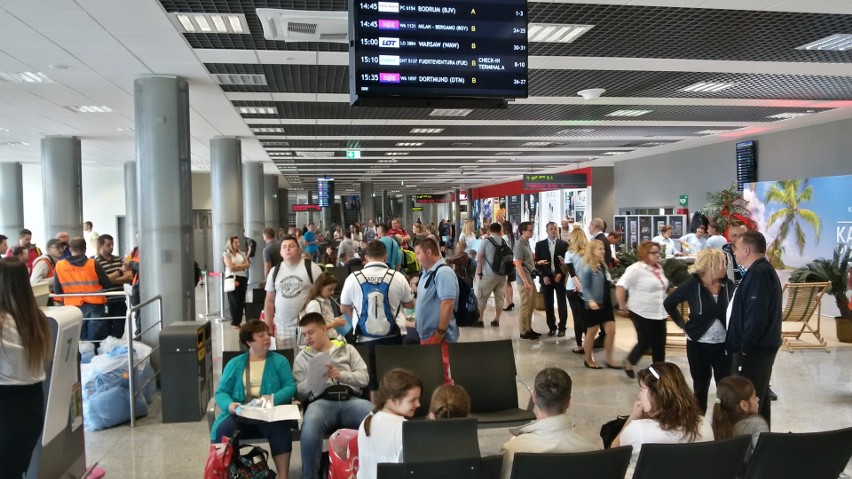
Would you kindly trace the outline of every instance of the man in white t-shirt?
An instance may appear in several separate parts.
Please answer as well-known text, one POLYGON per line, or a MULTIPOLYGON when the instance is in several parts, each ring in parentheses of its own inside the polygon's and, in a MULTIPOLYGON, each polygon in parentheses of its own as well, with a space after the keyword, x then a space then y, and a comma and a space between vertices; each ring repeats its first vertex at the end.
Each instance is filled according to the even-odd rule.
POLYGON ((402 335, 406 330, 406 320, 401 308, 413 308, 415 304, 414 297, 405 275, 388 268, 386 262, 387 251, 384 242, 375 239, 367 245, 366 255, 367 262, 362 269, 349 275, 344 283, 340 298, 341 312, 350 317, 359 344, 367 344, 369 349, 370 389, 375 390, 378 386, 375 369, 374 346, 379 345, 397 345, 402 343, 402 335), (364 283, 368 289, 382 284, 386 284, 387 291, 382 306, 382 316, 389 316, 390 325, 381 325, 387 330, 383 335, 364 330, 369 328, 365 321, 361 321, 362 314, 366 317, 364 305, 364 283))
POLYGON ((711 222, 708 226, 708 233, 709 237, 706 242, 705 248, 709 248, 714 249, 721 250, 724 245, 728 243, 728 241, 720 232, 719 226, 716 222, 711 222))
POLYGON ((681 237, 679 240, 682 246, 685 242, 688 247, 688 254, 694 255, 706 248, 707 244, 706 230, 703 225, 699 225, 696 229, 695 233, 690 233, 681 237))
POLYGON ((281 253, 282 261, 278 267, 273 268, 266 280, 266 295, 264 307, 264 320, 274 332, 278 347, 282 347, 287 339, 293 340, 298 334, 298 325, 299 314, 307 300, 314 282, 322 273, 321 267, 308 260, 302 260, 302 252, 295 237, 285 236, 281 243, 281 253))

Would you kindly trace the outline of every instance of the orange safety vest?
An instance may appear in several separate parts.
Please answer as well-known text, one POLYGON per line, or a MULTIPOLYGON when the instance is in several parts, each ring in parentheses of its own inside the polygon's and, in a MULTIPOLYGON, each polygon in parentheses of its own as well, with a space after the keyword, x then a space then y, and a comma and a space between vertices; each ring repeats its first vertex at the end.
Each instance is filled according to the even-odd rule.
MULTIPOLYGON (((52 278, 54 275, 55 271, 55 267, 52 261, 46 258, 42 258, 44 259, 40 260, 46 262, 48 269, 48 273, 45 278, 52 278)), ((39 261, 35 261, 33 264, 33 268, 37 265, 39 261)))
MULTIPOLYGON (((63 260, 57 263, 55 273, 58 277, 63 293, 72 294, 95 292, 103 292, 95 266, 97 262, 93 259, 88 259, 84 266, 80 267, 72 265, 68 260, 63 260)), ((86 296, 82 297, 67 297, 63 298, 65 305, 78 307, 84 303, 91 304, 106 304, 107 298, 103 296, 86 296)))
MULTIPOLYGON (((130 260, 133 262, 139 263, 140 258, 139 255, 139 247, 134 247, 132 251, 130 260)), ((131 286, 136 286, 134 285, 138 284, 139 279, 138 278, 138 270, 132 276, 131 286)))

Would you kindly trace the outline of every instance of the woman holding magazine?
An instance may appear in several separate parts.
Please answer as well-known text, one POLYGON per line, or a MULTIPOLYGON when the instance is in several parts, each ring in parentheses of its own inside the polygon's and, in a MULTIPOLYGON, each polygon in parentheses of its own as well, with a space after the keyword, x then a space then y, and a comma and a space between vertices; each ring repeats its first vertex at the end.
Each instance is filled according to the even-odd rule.
POLYGON ((255 398, 266 397, 276 405, 289 404, 297 391, 288 361, 285 357, 269 350, 271 343, 268 326, 263 322, 252 320, 242 326, 239 332, 240 342, 246 345, 250 350, 229 361, 224 368, 218 389, 215 395, 216 404, 223 410, 212 427, 211 441, 215 443, 220 441, 223 436, 229 437, 238 429, 243 434, 254 436, 262 436, 268 440, 272 456, 279 478, 287 478, 292 447, 290 421, 268 422, 240 420, 236 409, 255 398))

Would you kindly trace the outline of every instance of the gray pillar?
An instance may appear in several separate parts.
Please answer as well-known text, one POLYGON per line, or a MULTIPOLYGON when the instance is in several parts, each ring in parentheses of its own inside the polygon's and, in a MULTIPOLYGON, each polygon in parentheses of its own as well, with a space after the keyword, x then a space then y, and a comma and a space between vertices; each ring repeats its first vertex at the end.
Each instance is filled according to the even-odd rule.
POLYGON ((402 197, 402 215, 403 227, 409 231, 413 228, 412 213, 412 195, 404 194, 402 197))
MULTIPOLYGON (((473 220, 473 189, 468 187, 467 192, 467 205, 468 219, 473 220)), ((458 238, 462 231, 462 226, 464 225, 459 225, 456 234, 456 238, 458 238)))
MULTIPOLYGON (((307 204, 316 204, 315 192, 311 190, 307 190, 307 204)), ((314 215, 313 211, 306 212, 307 223, 315 223, 314 215)))
MULTIPOLYGON (((263 247, 262 231, 264 227, 264 178, 262 164, 257 162, 243 163, 243 203, 245 232, 246 236, 255 240, 259 249, 263 247)), ((257 251, 251 261, 249 272, 249 287, 256 287, 263 279, 263 270, 262 251, 257 251)))
POLYGON ((126 162, 124 166, 125 202, 126 207, 125 220, 124 243, 129 250, 121 253, 127 255, 138 243, 135 237, 139 231, 139 206, 137 187, 136 162, 126 162))
MULTIPOLYGON (((191 181, 188 83, 184 79, 172 76, 146 76, 135 79, 134 86, 137 162, 137 189, 139 201, 140 291, 142 301, 161 295, 164 327, 176 321, 195 321, 194 277, 191 205, 192 196, 191 181)), ((143 309, 142 330, 147 329, 157 318, 157 303, 143 309)), ((159 335, 155 327, 142 337, 148 345, 158 345, 159 335)))
POLYGON ((81 144, 80 139, 76 137, 68 137, 51 136, 41 139, 43 199, 45 242, 61 231, 68 232, 71 238, 82 235, 82 199, 81 144))
POLYGON ((215 137, 210 140, 211 185, 212 201, 212 258, 208 258, 214 270, 221 273, 225 271, 222 256, 227 246, 227 238, 231 236, 241 236, 244 225, 243 217, 243 172, 241 162, 241 140, 233 137, 215 137))
POLYGON ((460 189, 457 188, 453 190, 454 199, 453 204, 452 218, 450 220, 454 226, 456 231, 461 231, 461 222, 460 220, 461 216, 460 205, 461 207, 460 193, 460 189))
POLYGON ((278 175, 264 175, 264 219, 265 227, 271 227, 276 230, 276 235, 279 227, 285 225, 279 219, 277 195, 278 195, 278 175))
POLYGON ((373 199, 374 190, 373 187, 373 183, 367 182, 362 182, 360 185, 360 200, 361 208, 360 215, 361 223, 366 224, 371 219, 375 220, 376 214, 373 199))
POLYGON ((388 191, 387 189, 382 189, 381 194, 381 205, 382 209, 381 214, 381 222, 387 224, 390 228, 390 222, 389 218, 390 210, 388 191))
POLYGON ((19 231, 24 228, 23 201, 22 167, 21 163, 0 163, 0 234, 4 234, 9 238, 8 242, 10 246, 17 241, 19 231))
POLYGON ((278 221, 281 226, 285 227, 285 232, 289 226, 294 226, 289 224, 289 214, 290 210, 289 199, 289 191, 285 188, 279 188, 277 201, 278 207, 278 221))

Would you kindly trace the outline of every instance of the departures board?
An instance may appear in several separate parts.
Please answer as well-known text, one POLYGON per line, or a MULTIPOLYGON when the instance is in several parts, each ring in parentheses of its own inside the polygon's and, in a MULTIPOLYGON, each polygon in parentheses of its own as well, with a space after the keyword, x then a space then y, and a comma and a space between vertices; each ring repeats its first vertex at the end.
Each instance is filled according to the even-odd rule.
POLYGON ((528 96, 527 4, 525 0, 458 1, 416 0, 394 2, 386 1, 354 0, 350 4, 350 91, 354 105, 358 98, 392 97, 413 98, 523 98, 528 96))

